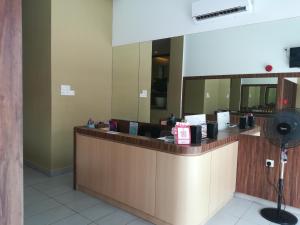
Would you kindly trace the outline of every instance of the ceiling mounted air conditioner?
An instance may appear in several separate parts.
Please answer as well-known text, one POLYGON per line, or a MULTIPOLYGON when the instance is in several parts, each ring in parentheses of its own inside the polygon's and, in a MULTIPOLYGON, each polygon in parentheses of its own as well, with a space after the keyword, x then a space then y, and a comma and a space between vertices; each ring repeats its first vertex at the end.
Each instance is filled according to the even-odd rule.
POLYGON ((192 16, 193 20, 197 23, 208 19, 224 16, 240 13, 247 13, 252 12, 252 1, 250 0, 221 0, 217 1, 209 0, 201 0, 194 2, 192 6, 192 16))

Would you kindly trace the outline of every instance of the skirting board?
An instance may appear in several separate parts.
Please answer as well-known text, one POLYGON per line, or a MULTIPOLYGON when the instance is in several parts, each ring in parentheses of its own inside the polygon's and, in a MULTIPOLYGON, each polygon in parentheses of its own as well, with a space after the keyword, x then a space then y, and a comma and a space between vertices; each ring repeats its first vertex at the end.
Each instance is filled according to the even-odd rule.
POLYGON ((64 174, 73 172, 73 166, 63 168, 59 169, 51 170, 43 168, 27 160, 24 160, 24 165, 25 165, 42 173, 50 177, 59 176, 64 174))
MULTIPOLYGON (((267 207, 272 207, 276 208, 278 203, 267 200, 252 196, 241 193, 235 193, 235 198, 243 199, 246 200, 250 201, 263 205, 267 207)), ((289 206, 286 206, 286 211, 288 211, 292 213, 300 215, 300 209, 298 208, 293 207, 289 206)))

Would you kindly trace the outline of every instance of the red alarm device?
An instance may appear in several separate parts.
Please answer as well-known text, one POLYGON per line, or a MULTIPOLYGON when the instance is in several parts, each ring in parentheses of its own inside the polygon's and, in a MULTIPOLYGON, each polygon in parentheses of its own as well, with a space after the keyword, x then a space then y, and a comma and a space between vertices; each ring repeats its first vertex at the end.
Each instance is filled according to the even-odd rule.
POLYGON ((265 69, 267 72, 271 72, 273 70, 273 66, 271 65, 267 65, 265 68, 265 69))

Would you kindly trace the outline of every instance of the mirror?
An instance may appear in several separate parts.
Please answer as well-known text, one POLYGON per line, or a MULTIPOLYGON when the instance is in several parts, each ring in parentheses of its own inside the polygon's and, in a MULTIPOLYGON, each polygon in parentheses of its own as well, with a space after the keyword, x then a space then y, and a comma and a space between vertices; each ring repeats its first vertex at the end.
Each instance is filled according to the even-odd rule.
POLYGON ((256 86, 250 85, 243 85, 242 87, 241 108, 241 112, 275 112, 277 86, 275 85, 254 85, 256 86))
POLYGON ((183 53, 183 37, 172 38, 120 46, 113 48, 113 68, 112 101, 112 118, 149 123, 149 122, 159 124, 161 120, 168 118, 172 112, 177 118, 181 118, 181 99, 182 77, 183 53))
POLYGON ((230 91, 231 79, 191 79, 189 80, 185 80, 184 85, 183 101, 184 115, 198 114, 200 113, 209 114, 213 114, 217 111, 228 111, 230 107, 230 91))
POLYGON ((246 78, 241 80, 241 101, 240 112, 266 113, 270 113, 275 112, 276 108, 277 94, 277 90, 278 78, 246 78))
POLYGON ((113 47, 113 75, 112 118, 144 122, 159 123, 169 117, 171 113, 180 118, 185 115, 203 113, 212 115, 220 111, 230 111, 238 114, 251 112, 260 115, 273 113, 276 109, 294 107, 300 107, 300 97, 297 78, 282 78, 284 74, 294 73, 290 76, 300 76, 299 69, 289 67, 289 48, 299 46, 297 31, 293 28, 299 26, 300 19, 292 19, 266 23, 256 24, 188 35, 181 37, 170 38, 139 43, 123 46, 113 47), (265 73, 265 64, 274 62, 273 68, 283 73, 279 74, 265 73), (261 32, 266 29, 270 32, 261 32))
POLYGON ((186 115, 203 113, 211 115, 221 111, 226 111, 228 110, 234 113, 248 113, 263 114, 274 113, 277 108, 277 104, 279 89, 281 89, 281 100, 284 108, 289 108, 300 107, 300 90, 297 77, 289 78, 288 77, 284 78, 282 83, 279 88, 278 77, 254 78, 241 78, 219 79, 215 79, 197 77, 193 78, 184 78, 183 99, 183 115, 186 115))

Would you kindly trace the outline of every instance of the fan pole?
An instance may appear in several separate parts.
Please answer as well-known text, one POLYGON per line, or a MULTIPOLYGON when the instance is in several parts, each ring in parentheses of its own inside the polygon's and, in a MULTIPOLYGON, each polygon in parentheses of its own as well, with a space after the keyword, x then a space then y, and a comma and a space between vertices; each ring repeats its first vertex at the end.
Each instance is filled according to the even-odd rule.
POLYGON ((287 162, 288 157, 287 156, 287 152, 286 147, 285 145, 281 145, 280 158, 280 171, 278 187, 278 196, 277 209, 275 208, 265 208, 260 211, 261 215, 266 219, 271 222, 283 225, 293 225, 297 224, 298 220, 294 215, 286 211, 281 209, 282 208, 282 204, 284 189, 284 181, 285 165, 287 162))
POLYGON ((278 200, 277 211, 278 215, 280 214, 282 203, 283 195, 284 185, 284 181, 285 165, 287 162, 287 153, 286 149, 284 145, 281 146, 280 163, 280 174, 278 186, 278 200))

